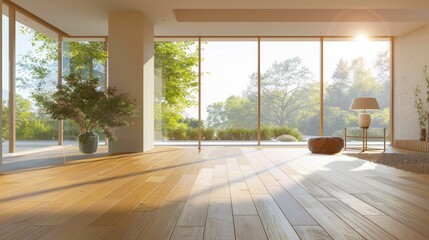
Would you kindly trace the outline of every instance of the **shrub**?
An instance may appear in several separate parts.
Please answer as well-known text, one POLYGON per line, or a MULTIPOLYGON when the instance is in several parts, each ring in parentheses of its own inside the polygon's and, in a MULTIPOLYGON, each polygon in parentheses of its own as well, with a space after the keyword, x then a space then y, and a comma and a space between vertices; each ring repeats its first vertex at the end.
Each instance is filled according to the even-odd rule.
POLYGON ((173 129, 169 131, 168 132, 168 138, 172 140, 186 140, 187 125, 180 123, 182 124, 179 124, 173 129))
POLYGON ((256 139, 257 131, 256 129, 242 128, 228 128, 224 130, 218 130, 217 133, 217 139, 222 140, 251 140, 256 139))
POLYGON ((260 134, 261 134, 260 137, 261 135, 261 140, 271 140, 271 139, 273 136, 272 128, 270 127, 261 127, 260 134))
POLYGON ((230 138, 225 130, 218 130, 216 133, 216 139, 221 140, 229 140, 230 138))
POLYGON ((273 138, 276 138, 283 135, 290 135, 294 137, 299 141, 302 139, 301 134, 296 128, 290 128, 285 126, 283 127, 273 127, 263 126, 265 127, 261 127, 261 140, 269 140, 273 138))
MULTIPOLYGON (((202 128, 202 139, 205 140, 233 140, 237 141, 248 140, 257 140, 257 128, 230 128, 218 130, 216 132, 214 128, 202 128)), ((284 127, 269 127, 265 126, 261 128, 261 140, 270 140, 274 138, 283 137, 280 139, 288 138, 284 140, 277 140, 284 142, 293 142, 294 140, 299 141, 301 140, 301 134, 298 130, 294 128, 284 127), (284 135, 288 135, 290 137, 284 137, 284 135)), ((167 135, 170 140, 198 140, 198 128, 189 127, 186 123, 180 123, 173 129, 167 131, 167 135)))
POLYGON ((276 140, 282 142, 298 142, 297 138, 293 137, 295 136, 287 135, 282 135, 278 137, 277 136, 276 140))
POLYGON ((187 137, 186 137, 187 139, 185 140, 198 140, 198 128, 194 128, 190 127, 187 131, 187 137))
POLYGON ((252 140, 257 139, 257 129, 246 129, 246 131, 244 131, 243 136, 246 140, 252 140))
POLYGON ((202 139, 207 140, 213 140, 214 138, 214 134, 215 132, 213 128, 203 128, 202 131, 202 139))

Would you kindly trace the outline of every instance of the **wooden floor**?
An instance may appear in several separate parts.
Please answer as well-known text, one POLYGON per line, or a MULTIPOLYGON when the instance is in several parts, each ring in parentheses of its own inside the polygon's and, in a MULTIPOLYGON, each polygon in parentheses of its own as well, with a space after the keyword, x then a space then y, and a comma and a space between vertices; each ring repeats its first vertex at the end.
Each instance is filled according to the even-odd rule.
POLYGON ((152 151, 142 154, 117 155, 70 162, 63 166, 4 174, 0 176, 0 239, 209 239, 377 239, 429 239, 429 176, 413 174, 341 155, 312 155, 304 148, 206 147, 199 152, 196 148, 159 147, 152 151))

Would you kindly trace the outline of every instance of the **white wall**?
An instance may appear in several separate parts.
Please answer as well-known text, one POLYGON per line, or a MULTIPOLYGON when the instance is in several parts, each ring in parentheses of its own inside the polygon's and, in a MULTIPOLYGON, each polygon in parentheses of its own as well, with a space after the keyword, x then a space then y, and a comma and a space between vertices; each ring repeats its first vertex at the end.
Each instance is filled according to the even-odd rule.
MULTIPOLYGON (((2 92, 3 87, 2 84, 3 81, 2 76, 3 76, 2 71, 3 71, 2 66, 3 66, 2 61, 3 57, 0 57, 0 99, 3 99, 2 92)), ((0 173, 2 170, 3 164, 3 160, 2 155, 3 157, 2 150, 2 143, 0 146, 0 173)), ((2 20, 2 16, 0 19, 0 33, 2 33, 2 27, 3 23, 2 20)), ((2 12, 2 5, 3 1, 1 0, 0 1, 0 12, 2 12)), ((2 52, 3 50, 4 49, 0 48, 0 56, 3 56, 2 52)), ((0 37, 0 46, 4 46, 2 44, 2 37, 0 37)), ((0 129, 2 129, 3 128, 2 121, 0 121, 0 129)), ((4 105, 2 103, 0 106, 0 111, 3 112, 2 106, 4 105)), ((0 138, 3 138, 2 133, 2 131, 0 131, 0 138)))
POLYGON ((141 12, 113 12, 109 14, 109 34, 108 39, 109 63, 109 86, 116 87, 123 92, 129 93, 131 98, 136 99, 136 103, 140 108, 140 117, 131 120, 135 123, 128 127, 119 129, 116 133, 118 138, 117 142, 109 142, 109 153, 138 152, 142 152, 152 148, 154 139, 153 121, 154 121, 153 105, 154 101, 153 93, 154 77, 154 63, 153 58, 154 54, 153 37, 153 25, 141 12))
POLYGON ((144 151, 151 150, 154 146, 154 80, 154 26, 151 22, 146 19, 144 25, 145 32, 144 37, 144 76, 144 104, 143 108, 144 114, 144 130, 143 128, 144 136, 144 151))
POLYGON ((395 139, 413 139, 418 140, 420 133, 417 111, 414 106, 414 95, 412 91, 418 85, 419 85, 425 98, 426 86, 423 69, 425 65, 429 65, 429 24, 428 24, 413 31, 403 36, 395 38, 394 53, 394 126, 395 139))

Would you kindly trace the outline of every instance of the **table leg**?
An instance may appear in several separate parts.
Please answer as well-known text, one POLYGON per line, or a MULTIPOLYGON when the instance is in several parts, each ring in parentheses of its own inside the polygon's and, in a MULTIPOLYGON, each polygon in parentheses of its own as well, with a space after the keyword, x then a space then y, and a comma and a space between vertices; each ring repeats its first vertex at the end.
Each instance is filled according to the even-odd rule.
POLYGON ((347 128, 345 128, 344 131, 344 150, 348 149, 347 148, 347 128))
POLYGON ((362 137, 363 145, 362 152, 365 152, 367 149, 367 130, 366 128, 362 128, 362 137))
POLYGON ((386 150, 386 128, 384 128, 384 153, 386 150))

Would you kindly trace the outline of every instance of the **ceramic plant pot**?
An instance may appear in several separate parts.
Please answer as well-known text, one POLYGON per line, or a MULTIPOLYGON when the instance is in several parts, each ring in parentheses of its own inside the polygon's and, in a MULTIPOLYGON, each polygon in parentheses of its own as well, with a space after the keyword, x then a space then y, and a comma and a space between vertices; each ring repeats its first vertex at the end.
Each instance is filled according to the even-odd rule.
POLYGON ((426 129, 421 129, 420 137, 419 140, 422 141, 426 141, 426 129))
POLYGON ((79 149, 82 153, 87 154, 91 154, 96 152, 98 147, 99 137, 96 133, 92 132, 87 132, 79 135, 78 139, 79 143, 79 149))

